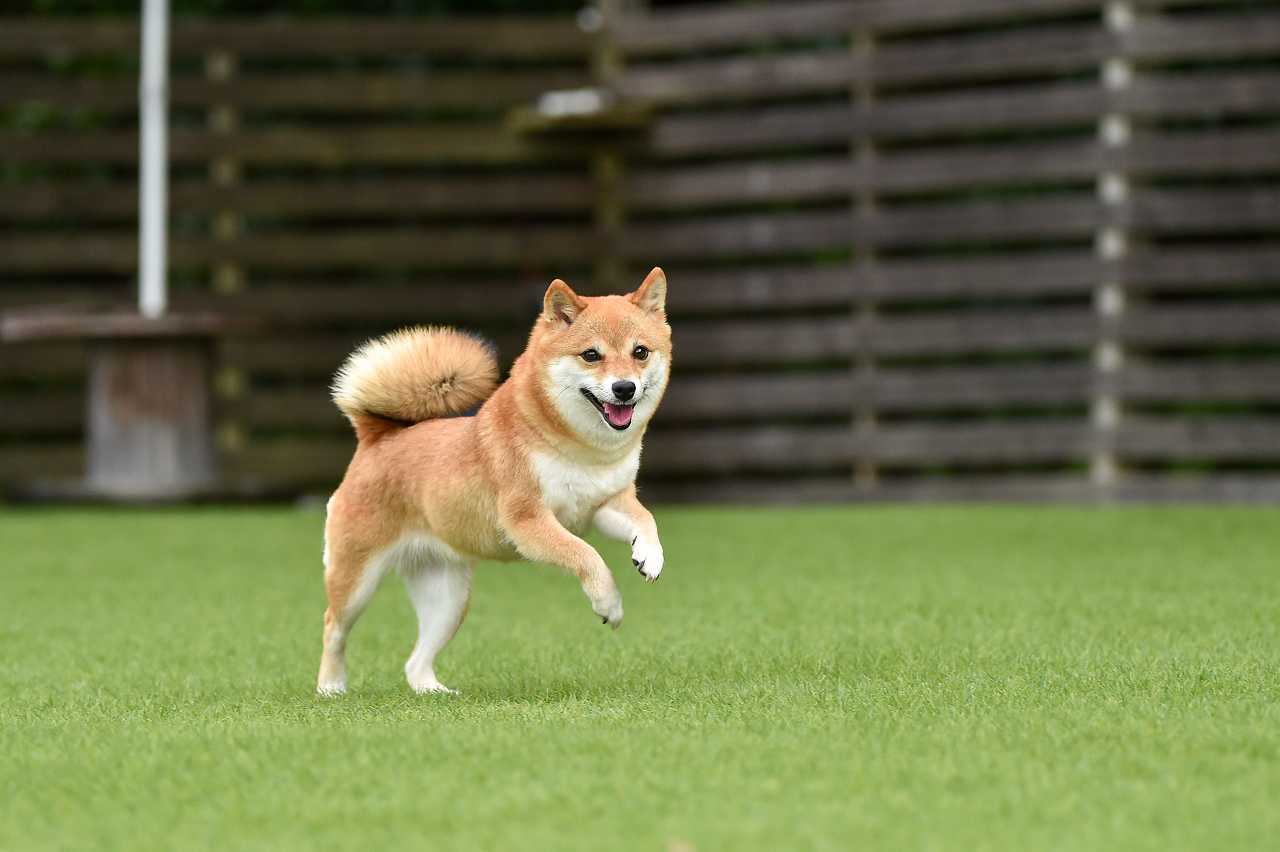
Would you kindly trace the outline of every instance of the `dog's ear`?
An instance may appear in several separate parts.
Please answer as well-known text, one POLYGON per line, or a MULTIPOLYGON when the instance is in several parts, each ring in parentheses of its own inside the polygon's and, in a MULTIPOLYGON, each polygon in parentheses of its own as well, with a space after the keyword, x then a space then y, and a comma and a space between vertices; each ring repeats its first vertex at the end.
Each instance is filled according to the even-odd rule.
POLYGON ((555 279, 550 284, 544 296, 543 305, 543 317, 553 323, 568 326, 573 322, 585 307, 585 303, 570 287, 567 283, 560 279, 555 279))
POLYGON ((664 314, 667 289, 667 283, 665 274, 661 268, 655 266, 646 277, 639 288, 628 296, 629 300, 639 307, 650 312, 664 314))

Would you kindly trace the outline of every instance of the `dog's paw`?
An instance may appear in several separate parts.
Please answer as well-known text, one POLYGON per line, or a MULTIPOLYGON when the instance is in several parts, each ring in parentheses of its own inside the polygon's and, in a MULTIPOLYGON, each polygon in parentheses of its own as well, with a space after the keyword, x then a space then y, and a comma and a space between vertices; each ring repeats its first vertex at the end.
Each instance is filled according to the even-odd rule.
POLYGON ((458 695, 457 691, 448 687, 441 683, 433 677, 416 681, 410 678, 409 684, 412 690, 419 695, 439 694, 450 695, 458 695))
POLYGON ((609 625, 615 630, 621 625, 623 618, 623 610, 620 593, 615 588, 610 592, 592 597, 592 608, 596 615, 602 619, 602 623, 609 625))
POLYGON ((340 696, 346 693, 346 685, 345 681, 329 681, 320 683, 317 685, 317 695, 324 697, 333 697, 340 696))
POLYGON ((655 582, 661 574, 664 564, 664 554, 660 543, 655 540, 651 542, 640 535, 632 539, 632 553, 631 557, 633 564, 641 575, 649 582, 655 582))

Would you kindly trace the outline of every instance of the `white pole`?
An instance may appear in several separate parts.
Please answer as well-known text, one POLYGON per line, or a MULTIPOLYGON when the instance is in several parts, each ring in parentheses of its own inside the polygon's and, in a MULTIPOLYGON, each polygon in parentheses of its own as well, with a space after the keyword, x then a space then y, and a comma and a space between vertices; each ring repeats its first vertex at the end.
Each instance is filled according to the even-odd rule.
POLYGON ((165 312, 167 304, 167 108, 168 42, 169 17, 168 0, 143 0, 142 67, 139 93, 141 122, 140 145, 140 216, 139 225, 140 251, 139 310, 147 317, 159 317, 165 312))

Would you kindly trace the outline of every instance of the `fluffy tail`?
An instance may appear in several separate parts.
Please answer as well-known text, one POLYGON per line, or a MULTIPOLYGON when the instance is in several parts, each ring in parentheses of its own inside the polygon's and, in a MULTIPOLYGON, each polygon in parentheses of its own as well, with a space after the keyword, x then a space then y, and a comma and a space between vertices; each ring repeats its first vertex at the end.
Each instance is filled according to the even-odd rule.
POLYGON ((352 423, 359 439, 372 439, 397 426, 461 414, 483 402, 498 385, 498 366, 492 346, 477 337, 447 327, 413 327, 402 329, 365 343, 348 358, 337 374, 332 389, 333 401, 352 423))

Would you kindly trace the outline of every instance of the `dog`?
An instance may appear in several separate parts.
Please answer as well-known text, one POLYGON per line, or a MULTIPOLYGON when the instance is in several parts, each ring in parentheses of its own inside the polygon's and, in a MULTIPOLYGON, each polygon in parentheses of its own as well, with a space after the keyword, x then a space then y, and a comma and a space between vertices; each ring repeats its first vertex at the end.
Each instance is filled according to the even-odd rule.
POLYGON ((606 536, 630 543, 632 563, 649 583, 659 579, 665 558, 653 515, 637 500, 635 482, 645 430, 667 387, 672 359, 671 333, 665 310, 667 280, 661 268, 654 268, 634 293, 582 298, 559 278, 550 283, 526 347, 500 387, 495 353, 484 341, 452 328, 409 328, 366 343, 349 357, 334 379, 333 400, 354 427, 358 445, 343 480, 327 504, 324 557, 327 600, 317 691, 323 695, 342 694, 348 685, 344 651, 352 629, 383 578, 394 568, 401 574, 420 623, 417 642, 404 668, 409 686, 418 693, 451 693, 435 675, 435 658, 457 632, 468 611, 474 565, 478 560, 528 560, 556 564, 578 580, 597 617, 615 629, 623 622, 623 605, 615 579, 599 553, 579 536, 593 523, 606 536))

